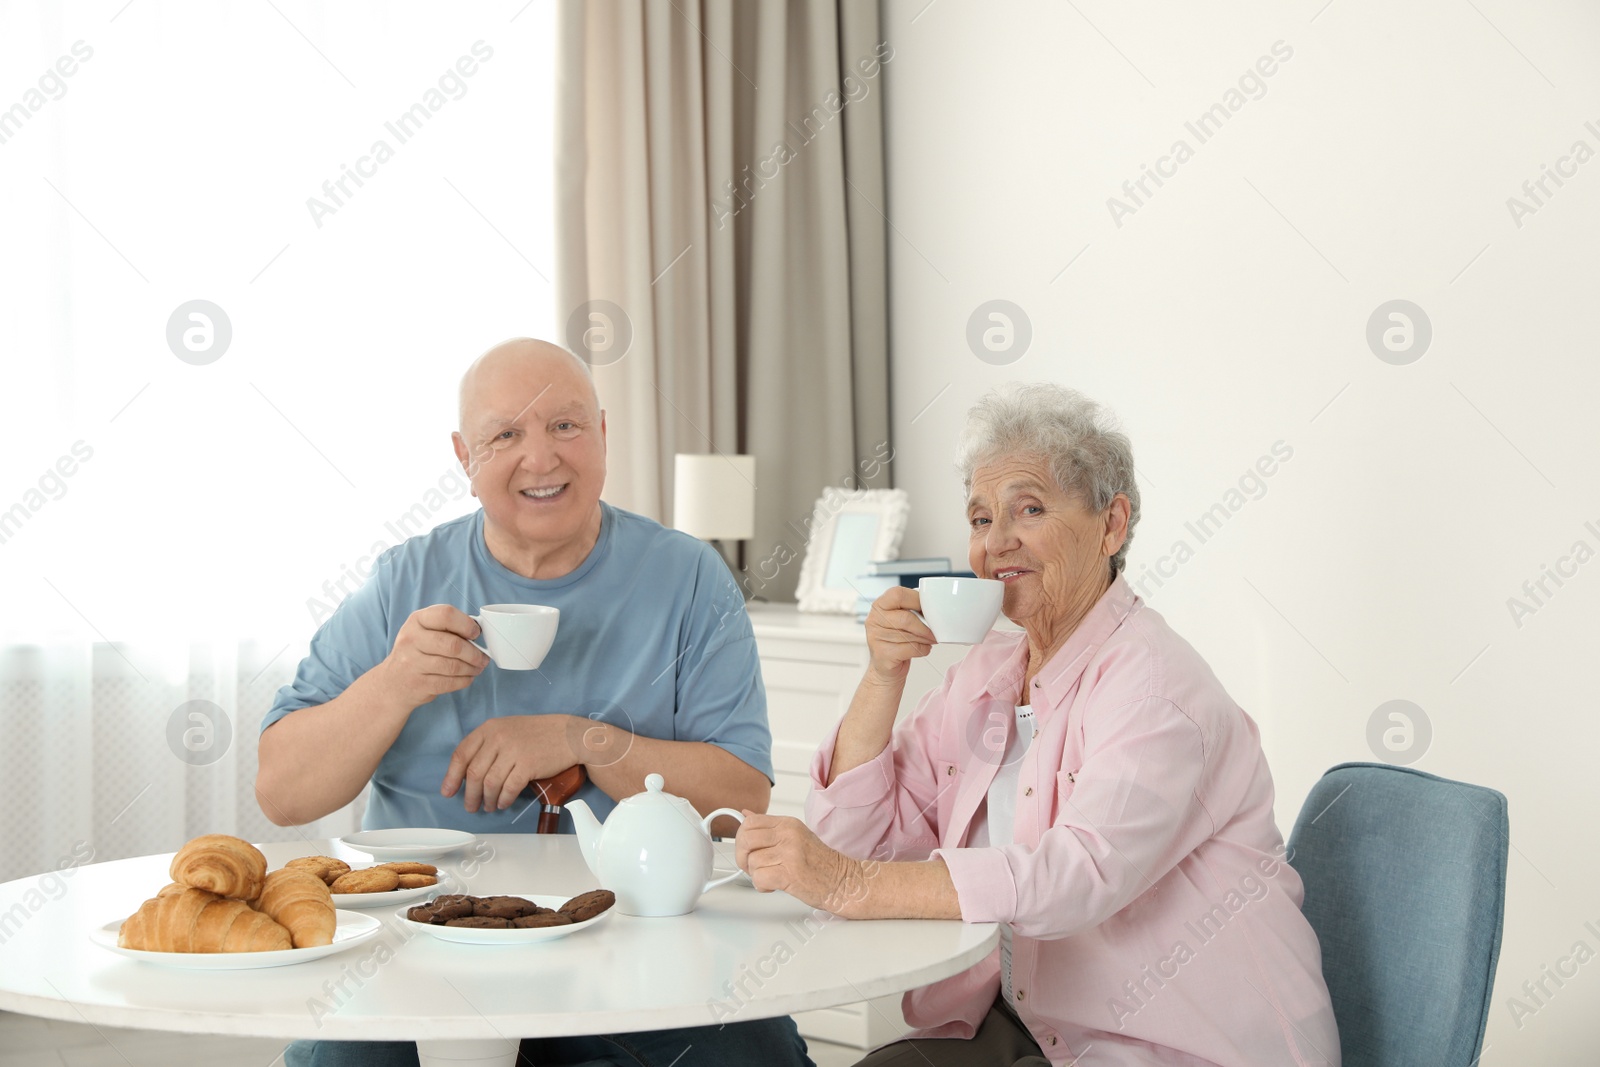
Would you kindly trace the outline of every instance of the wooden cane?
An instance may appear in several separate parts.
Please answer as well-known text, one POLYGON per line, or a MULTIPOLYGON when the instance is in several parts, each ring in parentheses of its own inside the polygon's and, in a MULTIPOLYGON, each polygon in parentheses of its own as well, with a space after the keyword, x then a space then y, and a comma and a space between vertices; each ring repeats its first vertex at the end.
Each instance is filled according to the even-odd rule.
POLYGON ((574 796, 588 779, 583 765, 575 765, 552 777, 531 782, 530 787, 536 794, 542 806, 537 825, 537 834, 558 833, 559 818, 563 805, 574 796))

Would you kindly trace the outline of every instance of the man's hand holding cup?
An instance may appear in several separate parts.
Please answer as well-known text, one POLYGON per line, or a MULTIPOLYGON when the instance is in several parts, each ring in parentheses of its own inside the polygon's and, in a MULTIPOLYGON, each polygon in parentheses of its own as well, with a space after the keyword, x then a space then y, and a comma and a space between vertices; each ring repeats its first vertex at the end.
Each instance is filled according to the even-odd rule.
POLYGON ((441 695, 467 688, 490 663, 490 657, 471 643, 480 633, 480 626, 469 616, 449 604, 436 604, 413 612, 402 626, 389 655, 380 666, 386 689, 409 708, 421 706, 441 695))

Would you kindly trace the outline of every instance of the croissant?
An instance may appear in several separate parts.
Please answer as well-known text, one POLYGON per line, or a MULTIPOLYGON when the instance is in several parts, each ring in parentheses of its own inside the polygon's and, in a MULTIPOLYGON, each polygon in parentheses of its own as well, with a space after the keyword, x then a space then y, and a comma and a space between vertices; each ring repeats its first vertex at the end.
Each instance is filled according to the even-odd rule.
POLYGON ((288 930, 294 947, 301 948, 331 944, 336 922, 336 914, 330 889, 312 870, 286 867, 267 875, 261 895, 254 906, 288 930))
POLYGON ((263 854, 247 841, 229 835, 211 834, 195 838, 178 851, 173 860, 169 872, 175 882, 223 896, 247 901, 256 899, 260 895, 268 865, 263 854))
POLYGON ((288 931, 269 916, 254 910, 242 900, 228 899, 193 887, 167 886, 155 897, 143 903, 137 912, 123 923, 118 936, 119 946, 136 950, 195 953, 273 951, 291 949, 292 943, 288 931))

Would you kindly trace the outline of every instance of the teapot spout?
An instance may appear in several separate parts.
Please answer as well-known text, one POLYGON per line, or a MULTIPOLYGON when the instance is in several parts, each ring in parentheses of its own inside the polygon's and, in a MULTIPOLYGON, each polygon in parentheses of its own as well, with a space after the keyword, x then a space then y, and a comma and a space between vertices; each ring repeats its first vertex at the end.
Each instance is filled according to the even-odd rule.
POLYGON ((567 801, 566 810, 571 814, 584 859, 591 871, 598 879, 598 846, 603 829, 602 825, 585 802, 578 799, 567 801))

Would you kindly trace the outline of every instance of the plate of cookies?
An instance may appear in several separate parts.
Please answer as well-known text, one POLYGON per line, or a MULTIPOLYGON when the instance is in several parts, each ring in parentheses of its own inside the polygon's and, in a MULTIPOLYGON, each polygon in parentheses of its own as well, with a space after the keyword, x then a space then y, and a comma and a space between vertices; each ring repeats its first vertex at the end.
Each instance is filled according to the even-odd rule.
POLYGON ((396 860, 427 860, 436 858, 475 842, 477 837, 469 832, 438 828, 395 828, 363 831, 341 837, 340 842, 357 851, 364 852, 381 861, 396 860))
POLYGON ((431 864, 412 860, 391 861, 355 869, 338 858, 323 856, 308 856, 289 861, 284 867, 306 870, 320 878, 328 887, 338 907, 361 909, 407 903, 436 892, 439 885, 448 881, 448 874, 431 864))
POLYGON ((607 890, 595 890, 570 898, 537 894, 480 896, 448 894, 398 912, 399 917, 422 927, 424 931, 441 940, 466 944, 514 945, 556 940, 595 926, 609 917, 616 897, 607 890))

